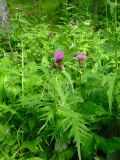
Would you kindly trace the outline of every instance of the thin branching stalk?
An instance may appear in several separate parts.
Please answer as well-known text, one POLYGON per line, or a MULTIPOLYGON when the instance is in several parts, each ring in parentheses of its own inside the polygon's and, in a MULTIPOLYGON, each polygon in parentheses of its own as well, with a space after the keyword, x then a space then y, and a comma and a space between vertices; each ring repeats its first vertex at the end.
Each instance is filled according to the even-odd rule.
POLYGON ((23 41, 22 44, 22 58, 21 56, 22 62, 22 76, 21 74, 22 78, 22 98, 24 98, 24 54, 23 41))

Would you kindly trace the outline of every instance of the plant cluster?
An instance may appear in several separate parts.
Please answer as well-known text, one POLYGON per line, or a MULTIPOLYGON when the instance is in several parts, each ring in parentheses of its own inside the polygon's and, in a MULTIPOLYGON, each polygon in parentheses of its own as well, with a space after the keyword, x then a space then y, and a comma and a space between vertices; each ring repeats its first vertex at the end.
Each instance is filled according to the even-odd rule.
POLYGON ((17 159, 22 160, 69 160, 78 159, 89 160, 106 159, 107 155, 119 150, 120 150, 120 80, 119 73, 120 57, 118 54, 120 50, 120 27, 116 26, 116 28, 108 26, 95 31, 92 24, 87 21, 76 22, 73 20, 63 25, 57 25, 52 27, 43 23, 34 26, 23 17, 20 16, 15 19, 11 19, 11 30, 8 30, 6 33, 1 30, 0 63, 0 118, 0 160, 13 160, 17 159), (114 28, 115 32, 111 32, 114 28), (117 41, 115 36, 117 33, 117 41))

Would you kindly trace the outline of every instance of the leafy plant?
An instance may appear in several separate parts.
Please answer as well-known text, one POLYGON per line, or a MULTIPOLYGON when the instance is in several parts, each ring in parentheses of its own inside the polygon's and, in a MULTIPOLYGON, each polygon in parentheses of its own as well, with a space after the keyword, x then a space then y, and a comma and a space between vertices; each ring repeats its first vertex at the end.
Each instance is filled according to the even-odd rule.
MULTIPOLYGON (((107 24, 103 22, 103 27, 96 30, 92 19, 86 20, 89 16, 89 12, 87 16, 81 15, 82 19, 77 18, 81 14, 76 7, 77 3, 67 3, 63 5, 63 12, 66 12, 67 17, 62 17, 64 18, 61 24, 54 25, 54 29, 50 24, 43 23, 34 25, 27 20, 20 12, 16 18, 12 19, 10 24, 11 30, 7 33, 2 32, 1 36, 0 57, 0 118, 1 122, 0 131, 0 159, 20 159, 61 160, 84 159, 88 160, 106 158, 106 154, 112 154, 120 149, 120 133, 118 129, 120 126, 120 97, 119 90, 120 86, 119 69, 119 35, 119 29, 116 19, 117 15, 113 16, 115 23, 109 26, 109 20, 107 24), (64 52, 64 56, 60 60, 55 58, 54 53, 57 51, 64 52), (84 55, 84 58, 78 58, 78 55, 84 55), (72 16, 72 23, 67 21, 72 16), (112 32, 113 28, 114 25, 114 32, 112 32), (117 39, 114 38, 117 34, 117 39)), ((90 6, 86 2, 81 2, 81 6, 87 5, 87 12, 90 6)), ((113 5, 109 0, 107 5, 113 5)), ((113 9, 115 12, 115 3, 113 9)))

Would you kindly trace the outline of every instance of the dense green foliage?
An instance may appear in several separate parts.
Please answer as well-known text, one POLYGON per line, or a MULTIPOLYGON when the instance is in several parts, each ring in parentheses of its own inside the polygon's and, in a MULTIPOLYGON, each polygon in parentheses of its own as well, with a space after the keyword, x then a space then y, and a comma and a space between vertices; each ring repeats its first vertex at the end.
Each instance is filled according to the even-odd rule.
MULTIPOLYGON (((99 13, 104 5, 99 10, 97 19, 91 18, 95 14, 91 11, 93 4, 88 1, 89 7, 87 13, 84 9, 80 11, 77 0, 76 3, 63 3, 58 5, 62 5, 63 10, 57 9, 57 17, 61 12, 61 17, 52 23, 47 23, 41 18, 34 21, 33 18, 36 14, 37 10, 34 16, 27 18, 23 12, 18 12, 10 21, 9 28, 6 32, 1 29, 0 34, 0 85, 0 160, 66 160, 106 160, 108 155, 120 150, 120 75, 120 71, 119 67, 120 63, 120 30, 118 18, 116 9, 119 8, 119 4, 108 1, 107 7, 112 9, 108 11, 108 18, 103 12, 102 21, 99 13), (63 70, 55 64, 54 53, 57 51, 64 51, 64 59, 61 63, 66 68, 63 70), (79 53, 83 53, 88 57, 81 61, 76 61, 75 56, 79 53)), ((32 7, 27 1, 19 1, 24 4, 27 3, 25 7, 32 7)), ((10 0, 9 6, 15 4, 10 0)), ((84 1, 79 5, 85 6, 84 1)), ((10 9, 12 13, 12 7, 10 9)))

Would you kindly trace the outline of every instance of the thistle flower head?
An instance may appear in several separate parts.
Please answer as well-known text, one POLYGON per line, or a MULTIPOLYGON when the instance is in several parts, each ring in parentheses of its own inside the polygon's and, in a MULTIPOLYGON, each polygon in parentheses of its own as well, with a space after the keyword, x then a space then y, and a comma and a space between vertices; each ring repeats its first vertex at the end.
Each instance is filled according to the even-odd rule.
POLYGON ((86 59, 87 57, 85 54, 81 53, 79 54, 75 57, 75 60, 80 61, 86 59))
POLYGON ((56 62, 59 62, 63 60, 64 56, 64 52, 60 51, 56 52, 55 51, 54 57, 56 62))

